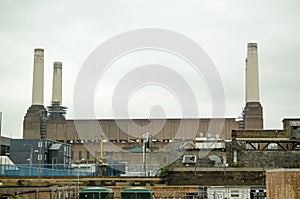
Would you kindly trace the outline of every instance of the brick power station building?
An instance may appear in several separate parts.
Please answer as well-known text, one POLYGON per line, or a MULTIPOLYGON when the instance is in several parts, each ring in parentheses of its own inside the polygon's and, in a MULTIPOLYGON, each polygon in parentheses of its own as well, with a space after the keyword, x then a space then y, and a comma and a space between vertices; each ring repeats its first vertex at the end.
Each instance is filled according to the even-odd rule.
MULTIPOLYGON (((231 134, 232 130, 246 129, 249 130, 263 130, 263 111, 259 99, 258 60, 257 43, 249 43, 248 47, 246 63, 246 103, 243 113, 243 117, 240 121, 235 118, 199 118, 169 119, 165 120, 157 119, 119 119, 79 120, 65 119, 66 108, 62 106, 62 62, 54 62, 52 104, 46 108, 44 105, 43 95, 44 89, 44 49, 35 49, 34 54, 34 68, 32 98, 32 104, 29 108, 24 118, 23 135, 24 139, 30 139, 45 138, 73 144, 72 145, 73 161, 83 159, 87 160, 92 159, 99 150, 99 142, 101 134, 106 139, 113 143, 121 149, 125 149, 139 145, 142 136, 147 132, 156 132, 152 138, 152 144, 153 148, 160 148, 173 140, 192 140, 197 136, 217 137, 226 140, 231 139, 231 134)), ((106 145, 105 149, 110 150, 115 150, 106 145)))
MULTIPOLYGON (((92 161, 99 158, 101 140, 104 139, 104 157, 110 159, 132 163, 141 163, 142 153, 133 154, 126 152, 142 145, 143 136, 148 132, 152 133, 151 142, 151 158, 147 160, 149 164, 169 161, 173 151, 186 150, 182 155, 195 156, 195 161, 190 164, 185 164, 181 157, 169 162, 169 184, 179 185, 203 185, 203 190, 209 190, 204 186, 243 186, 247 185, 253 199, 256 193, 265 197, 265 190, 258 187, 266 187, 266 169, 300 168, 300 119, 296 118, 283 120, 284 129, 276 130, 263 130, 263 109, 260 103, 259 90, 258 52, 256 43, 248 43, 247 48, 247 53, 245 73, 245 105, 241 118, 190 118, 176 119, 172 118, 166 119, 106 119, 74 120, 65 118, 66 107, 62 106, 62 62, 54 62, 52 103, 49 107, 44 106, 43 94, 44 90, 44 49, 34 49, 34 70, 33 79, 32 102, 24 118, 23 135, 24 139, 49 139, 67 143, 72 145, 72 161, 77 162, 81 160, 92 161)), ((274 177, 277 172, 269 172, 267 187, 273 187, 274 177)), ((295 182, 291 188, 295 191, 300 188, 295 182)), ((284 172, 279 174, 284 179, 284 172)), ((286 185, 283 190, 291 187, 286 185)))

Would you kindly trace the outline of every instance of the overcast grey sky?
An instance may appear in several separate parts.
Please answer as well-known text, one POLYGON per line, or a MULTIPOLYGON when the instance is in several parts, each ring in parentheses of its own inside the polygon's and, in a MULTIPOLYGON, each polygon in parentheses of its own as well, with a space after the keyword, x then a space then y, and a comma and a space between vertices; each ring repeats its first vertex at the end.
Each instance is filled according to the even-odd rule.
MULTIPOLYGON (((282 128, 281 119, 289 117, 299 117, 300 109, 300 80, 299 76, 300 70, 300 15, 299 11, 300 5, 299 0, 290 0, 284 1, 268 0, 264 1, 258 0, 245 1, 235 0, 226 1, 216 0, 191 0, 187 1, 167 0, 159 0, 145 1, 138 0, 82 1, 28 1, 0 0, 0 90, 0 111, 3 112, 2 135, 16 137, 22 137, 22 124, 24 115, 31 104, 31 96, 33 65, 33 50, 38 47, 45 49, 45 95, 44 100, 45 106, 50 105, 52 84, 52 65, 54 61, 63 61, 63 105, 69 107, 67 118, 73 118, 73 91, 78 73, 83 63, 91 52, 103 42, 115 35, 131 30, 146 27, 167 29, 175 31, 185 35, 199 44, 207 53, 216 65, 223 82, 226 98, 226 117, 237 117, 241 112, 245 104, 244 99, 244 63, 246 56, 246 43, 251 42, 257 42, 259 53, 260 87, 260 95, 261 103, 264 109, 264 122, 265 128, 282 128)), ((160 88, 146 88, 144 92, 153 92, 154 97, 148 105, 159 104, 165 105, 171 116, 176 116, 177 105, 167 101, 173 97, 167 94, 160 88), (160 100, 161 94, 165 97, 160 100)), ((130 103, 132 117, 146 117, 143 92, 142 92, 137 94, 130 103)), ((99 104, 95 106, 99 117, 112 117, 111 113, 107 105, 110 101, 105 92, 95 93, 99 98, 99 104)), ((135 64, 151 59, 145 55, 135 55, 132 59, 120 60, 119 65, 126 62, 128 66, 135 64)), ((117 81, 119 77, 117 66, 110 76, 111 80, 117 81)), ((209 110, 204 108, 203 112, 200 111, 200 117, 210 117, 209 110)), ((112 90, 114 85, 107 82, 107 91, 112 90)), ((201 103, 206 104, 208 99, 204 93, 201 103)), ((191 72, 184 77, 193 79, 191 72)), ((160 58, 160 62, 169 62, 160 58)))

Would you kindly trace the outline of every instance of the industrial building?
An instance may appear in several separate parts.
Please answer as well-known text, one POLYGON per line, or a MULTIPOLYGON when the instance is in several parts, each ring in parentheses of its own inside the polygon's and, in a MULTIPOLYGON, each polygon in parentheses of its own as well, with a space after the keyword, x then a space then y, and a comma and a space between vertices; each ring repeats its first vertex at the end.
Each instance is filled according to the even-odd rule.
POLYGON ((0 145, 1 147, 0 152, 0 156, 2 156, 9 155, 10 145, 11 139, 7 137, 1 136, 0 137, 0 145))
POLYGON ((45 139, 11 139, 11 146, 10 153, 11 151, 10 159, 16 164, 28 164, 37 166, 38 165, 43 167, 51 165, 53 168, 70 169, 71 167, 71 145, 66 143, 45 139))
MULTIPOLYGON (((34 54, 34 64, 32 98, 32 104, 29 108, 24 118, 23 127, 23 135, 24 139, 37 139, 44 138, 72 144, 73 156, 73 161, 84 159, 91 160, 99 153, 99 148, 100 136, 113 143, 121 149, 126 149, 141 145, 141 137, 147 132, 157 132, 152 138, 153 142, 152 145, 153 149, 158 149, 163 147, 174 140, 179 140, 192 141, 196 137, 200 135, 217 137, 226 140, 231 139, 231 134, 232 130, 246 129, 249 130, 263 130, 263 110, 260 103, 259 94, 258 61, 257 43, 249 43, 247 47, 246 72, 246 101, 242 119, 238 120, 235 118, 199 118, 167 119, 166 121, 158 119, 138 119, 134 120, 126 119, 119 119, 79 120, 65 119, 66 107, 62 106, 62 62, 54 62, 52 104, 46 108, 44 105, 44 49, 35 49, 34 54)), ((108 152, 116 150, 108 144, 103 148, 108 152)))
MULTIPOLYGON (((90 178, 81 178, 84 186, 112 185, 119 195, 120 189, 118 183, 130 186, 151 185, 157 197, 172 198, 240 198, 247 199, 284 198, 299 198, 300 136, 300 118, 283 118, 283 129, 263 130, 263 109, 259 99, 258 56, 256 43, 249 43, 247 47, 245 97, 245 106, 242 113, 242 118, 204 118, 132 119, 88 119, 82 120, 66 119, 65 115, 67 108, 62 105, 62 62, 54 62, 52 104, 45 108, 43 100, 43 83, 44 53, 43 49, 35 49, 32 103, 24 118, 23 139, 12 140, 1 137, 2 152, 10 150, 10 158, 19 165, 13 169, 7 169, 12 163, 6 158, 0 170, 2 176, 61 176, 63 185, 67 182, 78 187, 64 189, 60 187, 55 194, 51 186, 44 194, 72 197, 79 189, 79 176, 94 176, 90 178), (22 169, 22 163, 35 167, 44 164, 52 168, 42 173, 37 169, 22 169), (20 173, 21 169, 31 172, 26 174, 20 173), (137 176, 149 176, 146 178, 134 178, 137 176), (148 132, 157 132, 149 137, 148 132), (65 166, 59 168, 60 163, 65 166), (65 178, 72 175, 74 178, 65 178), (115 176, 109 178, 103 176, 115 176)), ((18 186, 28 186, 35 182, 30 179, 25 182, 15 180, 18 186)), ((23 195, 30 194, 40 195, 41 191, 33 187, 31 191, 24 191, 23 195)), ((2 192, 8 194, 7 187, 11 186, 10 182, 5 182, 2 192)))
MULTIPOLYGON (((98 119, 74 120, 65 118, 66 110, 62 102, 62 62, 54 62, 52 104, 45 108, 43 100, 43 83, 44 53, 43 49, 35 49, 34 60, 34 74, 33 79, 32 102, 24 118, 23 135, 24 139, 34 140, 49 139, 72 145, 72 162, 96 163, 102 163, 104 157, 107 162, 114 162, 123 164, 127 171, 121 171, 122 175, 130 175, 134 173, 138 175, 158 175, 154 171, 160 170, 159 175, 164 178, 167 184, 176 186, 189 185, 200 186, 202 196, 212 198, 217 197, 265 198, 267 193, 266 188, 266 170, 271 169, 300 167, 300 118, 288 118, 283 120, 283 129, 273 130, 263 130, 263 108, 260 102, 259 89, 259 75, 257 43, 248 43, 247 48, 247 53, 245 73, 245 106, 242 113, 242 118, 183 118, 155 119, 151 118, 145 119, 98 119), (151 148, 149 153, 142 151, 144 135, 148 132, 157 132, 151 136, 151 148)), ((296 184, 293 189, 299 189, 296 184)))

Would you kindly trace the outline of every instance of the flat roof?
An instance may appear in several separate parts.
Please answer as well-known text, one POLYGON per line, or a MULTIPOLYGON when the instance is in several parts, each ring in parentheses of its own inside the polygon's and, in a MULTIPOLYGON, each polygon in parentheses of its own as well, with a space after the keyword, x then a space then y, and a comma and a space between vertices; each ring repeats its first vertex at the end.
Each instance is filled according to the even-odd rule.
POLYGON ((281 121, 300 121, 300 118, 285 118, 281 121))
POLYGON ((277 169, 271 169, 265 171, 267 172, 300 172, 300 168, 281 168, 277 169))
POLYGON ((1 145, 8 146, 10 146, 10 142, 11 138, 1 136, 1 145))
POLYGON ((101 187, 90 187, 88 188, 84 188, 80 190, 80 193, 95 192, 113 192, 113 190, 109 188, 101 187))
POLYGON ((122 193, 133 193, 137 192, 142 193, 150 193, 148 192, 152 193, 153 192, 152 189, 148 188, 140 187, 136 187, 132 188, 126 188, 122 190, 122 193))

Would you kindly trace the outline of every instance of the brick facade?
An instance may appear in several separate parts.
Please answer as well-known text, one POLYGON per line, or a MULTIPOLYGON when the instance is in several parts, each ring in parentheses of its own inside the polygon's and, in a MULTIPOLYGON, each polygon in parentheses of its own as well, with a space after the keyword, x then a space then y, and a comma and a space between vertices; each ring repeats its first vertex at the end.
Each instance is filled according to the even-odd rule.
POLYGON ((266 178, 267 198, 270 199, 299 199, 300 197, 300 169, 277 169, 275 170, 267 170, 266 174, 266 178))

